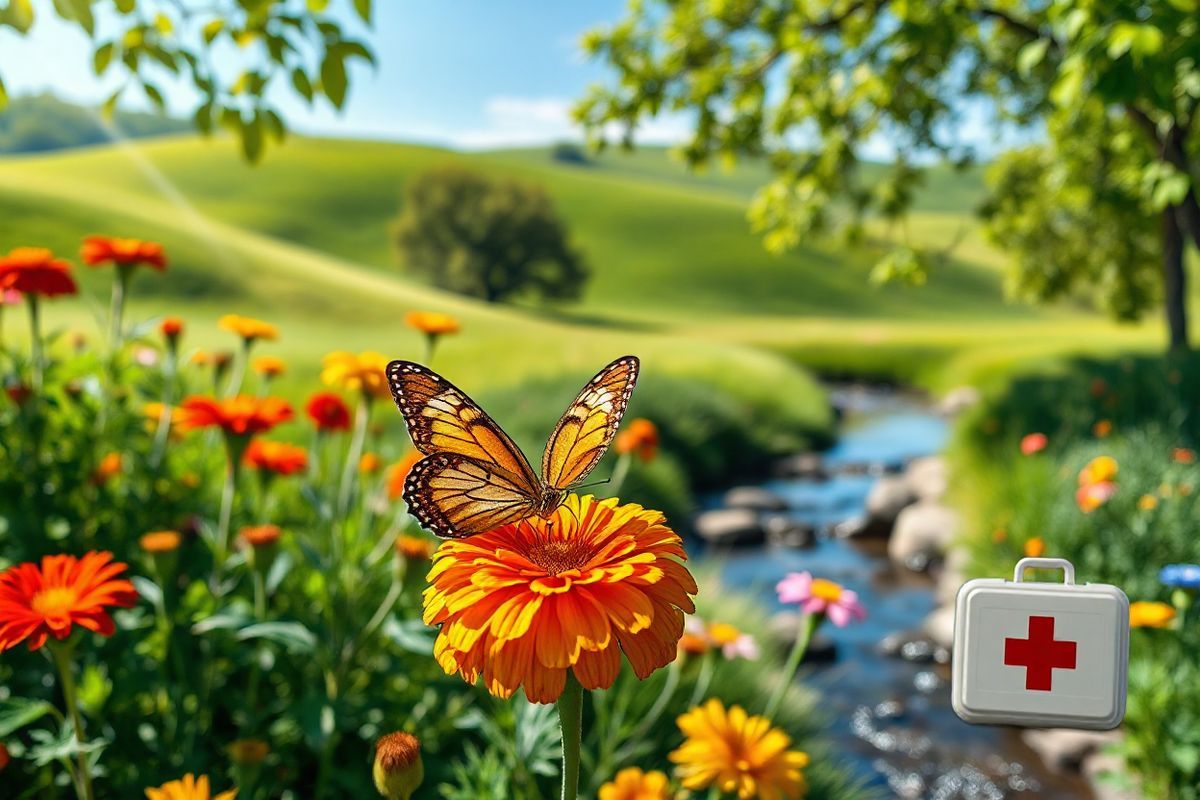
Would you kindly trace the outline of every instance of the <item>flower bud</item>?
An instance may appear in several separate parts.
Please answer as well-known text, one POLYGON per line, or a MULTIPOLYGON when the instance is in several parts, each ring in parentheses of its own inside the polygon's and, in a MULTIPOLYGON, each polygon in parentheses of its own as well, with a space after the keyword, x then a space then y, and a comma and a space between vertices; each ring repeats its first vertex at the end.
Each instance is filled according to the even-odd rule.
POLYGON ((410 800, 413 793, 423 781, 424 773, 420 752, 420 741, 414 736, 404 732, 394 732, 381 737, 376 744, 376 748, 373 775, 375 785, 381 796, 390 800, 410 800))

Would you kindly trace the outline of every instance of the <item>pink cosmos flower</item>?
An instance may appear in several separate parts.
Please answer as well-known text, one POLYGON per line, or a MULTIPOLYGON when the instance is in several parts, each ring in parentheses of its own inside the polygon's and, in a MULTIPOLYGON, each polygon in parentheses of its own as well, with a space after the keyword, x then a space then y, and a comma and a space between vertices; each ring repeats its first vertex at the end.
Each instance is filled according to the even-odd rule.
POLYGON ((1046 435, 1042 433, 1030 433, 1022 438, 1020 444, 1020 450, 1022 454, 1027 456, 1035 454, 1045 449, 1048 443, 1048 439, 1046 435))
POLYGON ((862 621, 866 616, 866 610, 859 601, 856 593, 826 579, 815 578, 808 572, 790 573, 776 585, 779 601, 785 604, 799 604, 802 612, 809 614, 824 614, 838 627, 844 627, 855 619, 862 621))

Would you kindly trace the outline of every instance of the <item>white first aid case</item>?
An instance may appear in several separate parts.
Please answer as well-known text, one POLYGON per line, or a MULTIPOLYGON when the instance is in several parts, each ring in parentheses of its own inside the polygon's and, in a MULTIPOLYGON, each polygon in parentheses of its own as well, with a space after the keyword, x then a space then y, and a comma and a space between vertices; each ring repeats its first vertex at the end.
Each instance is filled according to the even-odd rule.
POLYGON ((1108 730, 1119 725, 1125 714, 1129 640, 1129 600, 1119 588, 1104 584, 1076 584, 1074 568, 1070 561, 1054 558, 1024 558, 1017 563, 1013 580, 977 579, 965 583, 957 593, 952 671, 952 705, 958 716, 968 723, 1108 730), (1024 571, 1034 568, 1063 570, 1065 582, 1024 582, 1024 571))

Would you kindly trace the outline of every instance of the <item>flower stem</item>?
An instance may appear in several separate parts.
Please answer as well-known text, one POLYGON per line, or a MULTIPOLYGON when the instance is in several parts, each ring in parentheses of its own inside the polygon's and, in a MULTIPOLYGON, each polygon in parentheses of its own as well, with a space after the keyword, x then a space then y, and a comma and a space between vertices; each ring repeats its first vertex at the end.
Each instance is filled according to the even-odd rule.
POLYGON ((562 800, 576 800, 578 793, 582 728, 582 710, 583 688, 572 672, 568 670, 565 688, 557 702, 562 736, 562 800))
POLYGON ((356 412, 355 427, 352 441, 346 460, 339 490, 336 512, 336 519, 341 522, 347 512, 364 446, 370 413, 370 402, 365 395, 360 398, 356 412))
POLYGON ((797 638, 790 653, 780 680, 766 708, 764 715, 768 720, 773 720, 794 680, 795 675, 811 641, 813 635, 824 614, 805 614, 801 623, 797 638))
POLYGON ((116 268, 116 272, 113 283, 110 313, 110 350, 115 353, 121 346, 123 338, 123 313, 126 294, 133 268, 132 265, 119 264, 116 268))
POLYGON ((222 492, 215 549, 216 564, 214 566, 214 576, 219 575, 228 556, 232 510, 234 503, 239 465, 242 449, 229 440, 227 444, 227 453, 228 461, 225 480, 222 492))
MULTIPOLYGON (((74 730, 77 741, 82 747, 86 742, 81 715, 79 711, 76 686, 72 670, 71 658, 72 650, 69 645, 51 644, 50 648, 58 671, 66 708, 74 730)), ((79 786, 77 792, 80 800, 93 800, 94 796, 87 753, 81 748, 77 753, 77 769, 79 777, 79 786)))
POLYGON ((35 393, 40 394, 43 382, 43 344, 40 331, 40 312, 37 294, 27 293, 31 332, 32 385, 35 393))
POLYGON ((629 471, 633 455, 632 452, 627 452, 620 455, 611 477, 609 491, 611 496, 618 496, 629 471))

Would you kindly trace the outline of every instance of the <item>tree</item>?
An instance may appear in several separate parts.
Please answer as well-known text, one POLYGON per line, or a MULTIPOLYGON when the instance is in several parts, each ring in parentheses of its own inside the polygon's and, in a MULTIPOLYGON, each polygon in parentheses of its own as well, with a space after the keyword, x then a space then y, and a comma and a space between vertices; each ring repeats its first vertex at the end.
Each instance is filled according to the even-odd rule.
MULTIPOLYGON (((716 158, 765 157, 773 179, 756 194, 748 216, 771 250, 786 249, 809 237, 834 232, 858 236, 871 215, 895 221, 907 213, 931 155, 963 166, 978 157, 978 147, 960 133, 966 109, 986 111, 999 129, 1022 131, 1035 143, 999 158, 989 170, 988 196, 983 208, 988 232, 1013 255, 1011 290, 1039 302, 1073 292, 1090 291, 1119 318, 1136 318, 1159 297, 1164 303, 1172 348, 1187 348, 1185 244, 1200 248, 1200 210, 1195 187, 1200 174, 1200 136, 1194 121, 1200 96, 1200 0, 726 0, 650 0, 633 4, 627 19, 585 37, 585 48, 617 70, 614 85, 595 87, 575 110, 596 143, 602 144, 607 125, 621 124, 628 145, 638 124, 664 111, 690 114, 694 124, 682 152, 693 166, 716 158), (895 159, 876 185, 865 185, 861 168, 864 145, 884 137, 895 148, 895 159)), ((878 276, 922 281, 931 259, 920 248, 903 248, 880 262, 878 276)))
POLYGON ((393 231, 402 259, 410 270, 428 275, 437 286, 497 303, 522 294, 534 294, 546 299, 577 299, 589 274, 580 254, 570 246, 564 223, 559 218, 549 197, 541 187, 512 180, 497 181, 465 169, 450 166, 421 174, 406 187, 404 205, 393 231))
MULTIPOLYGON (((96 76, 117 75, 123 80, 104 106, 111 114, 120 99, 135 86, 160 112, 166 109, 163 81, 188 81, 197 99, 193 111, 194 126, 206 135, 221 126, 240 138, 245 156, 255 162, 261 155, 268 137, 280 141, 286 136, 286 123, 267 95, 279 85, 311 104, 321 95, 339 110, 344 106, 348 89, 347 65, 356 58, 374 64, 374 56, 367 46, 347 35, 345 25, 329 12, 331 0, 55 0, 52 7, 57 16, 77 25, 92 39, 92 60, 96 76)), ((27 36, 39 18, 32 0, 9 0, 0 7, 0 42, 6 30, 27 36)), ((373 0, 342 0, 364 24, 370 24, 373 0)), ((0 74, 0 110, 7 104, 7 90, 0 74)))

